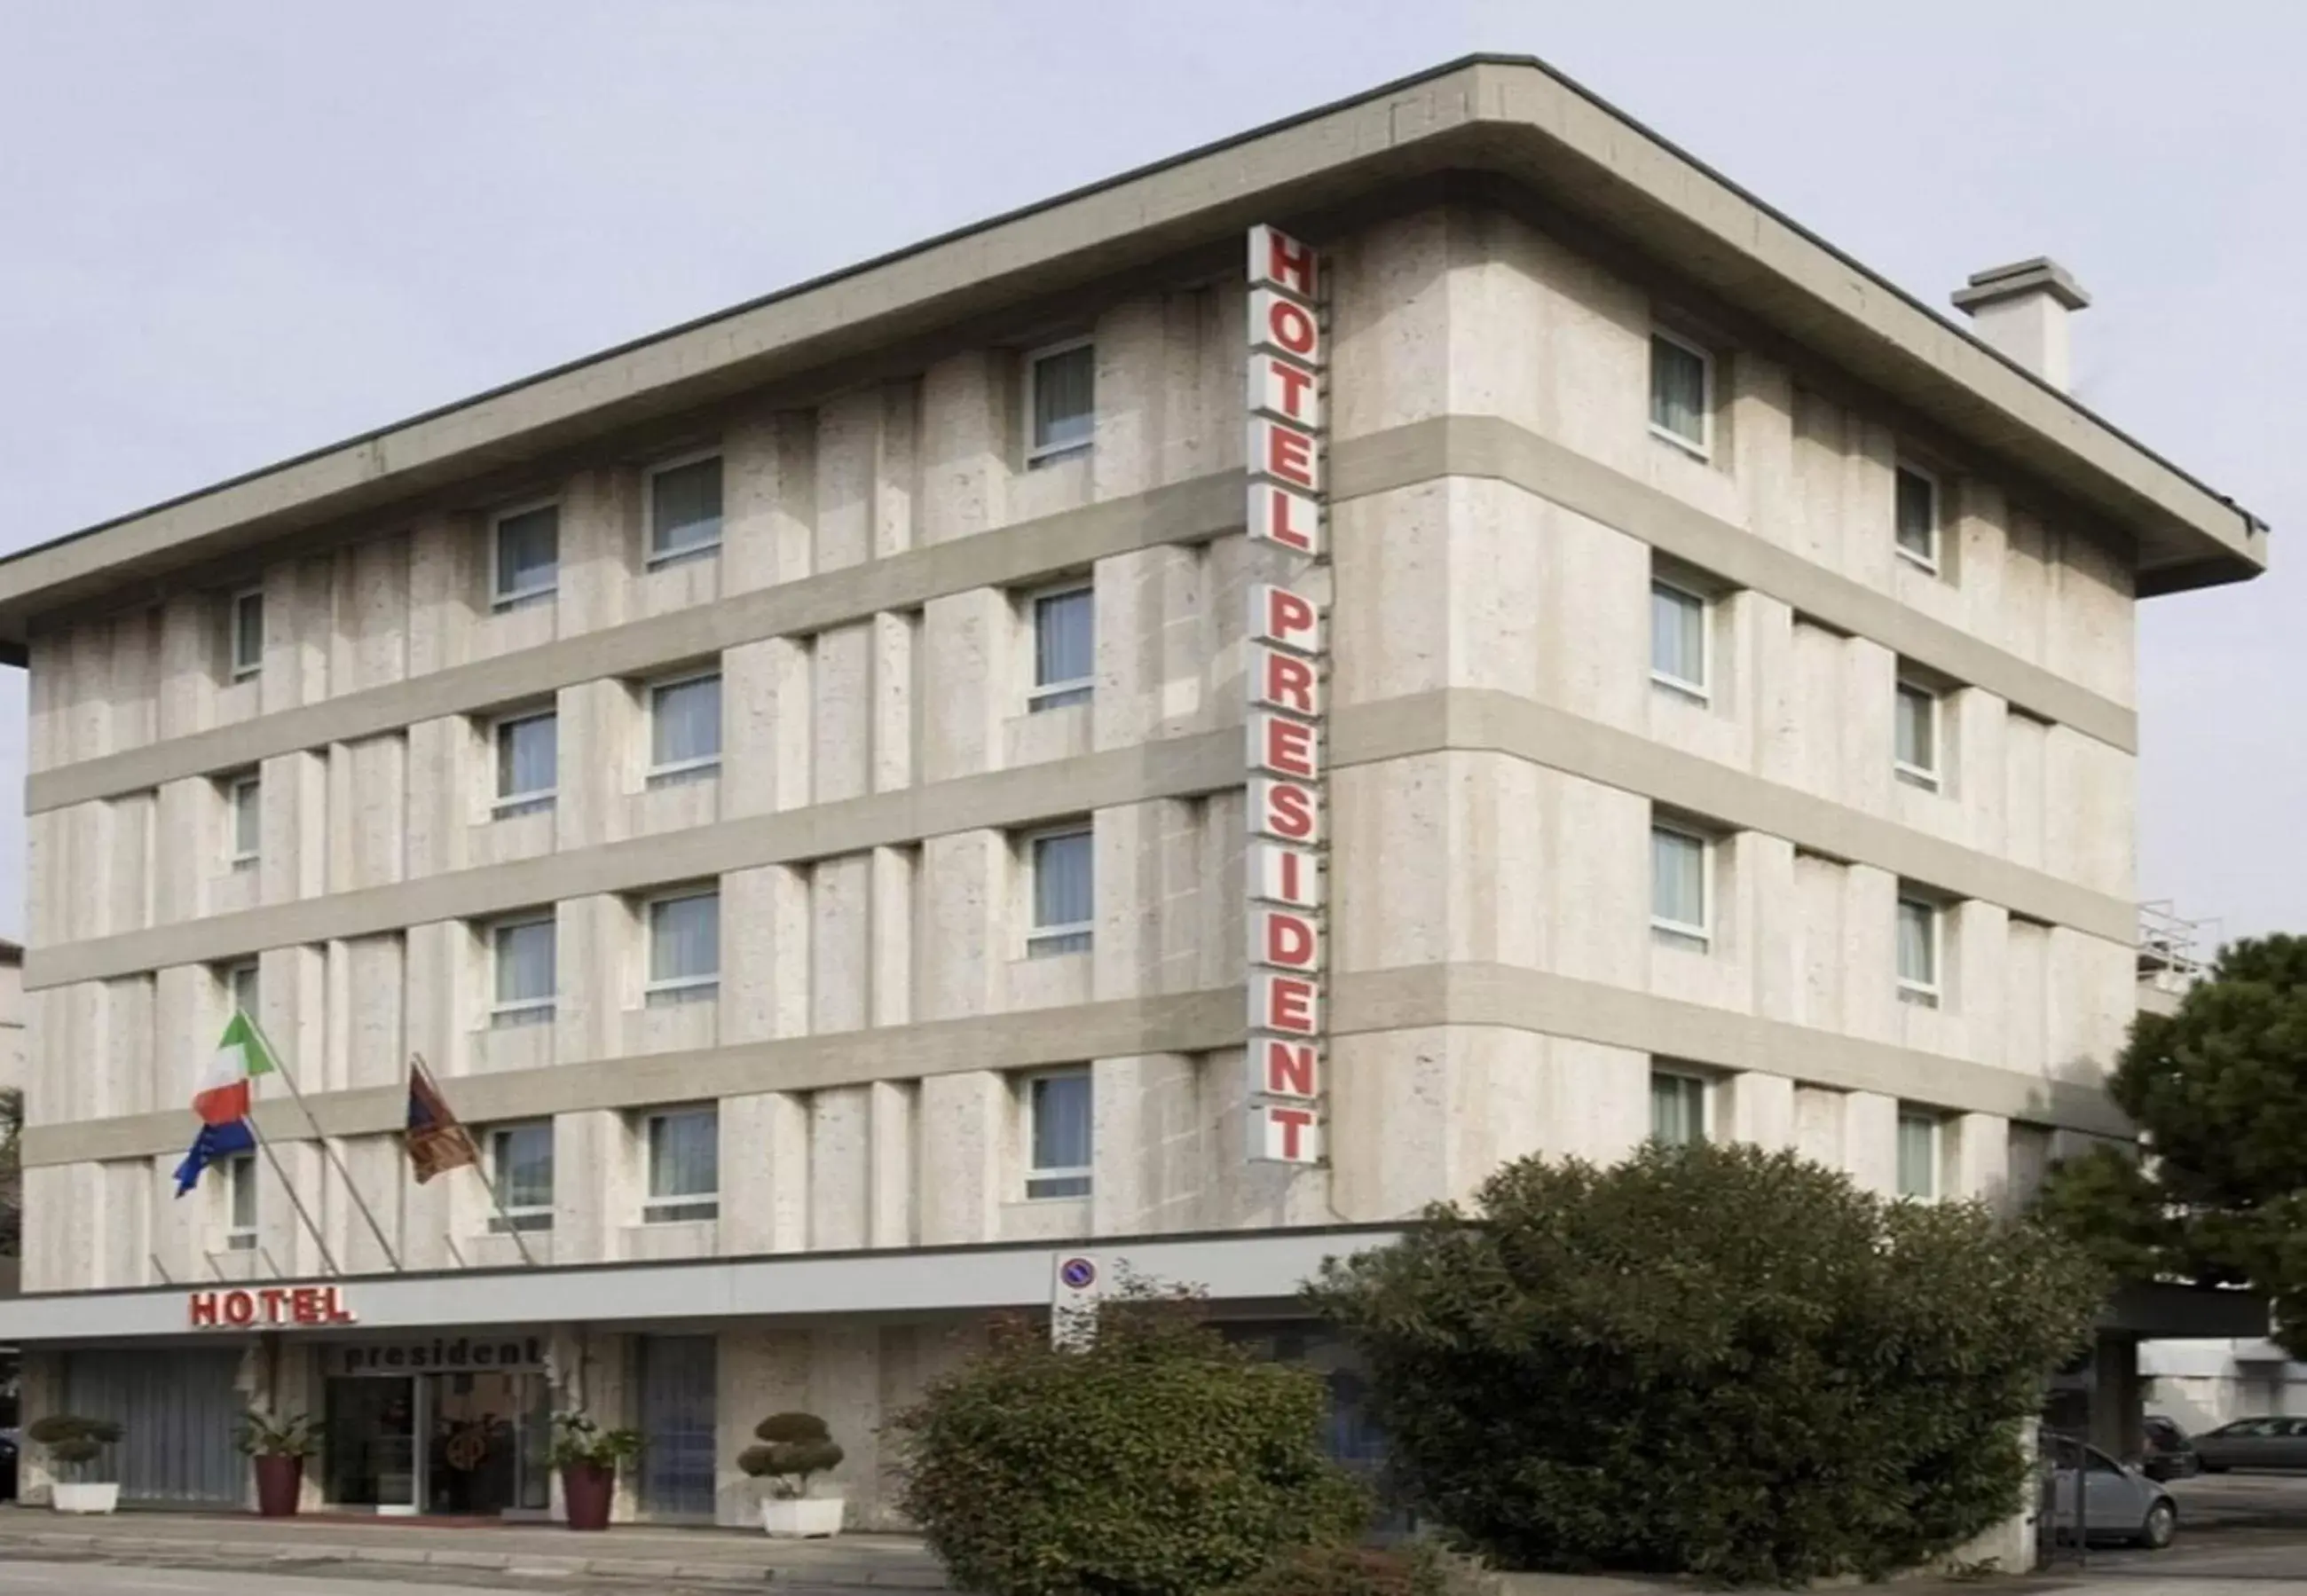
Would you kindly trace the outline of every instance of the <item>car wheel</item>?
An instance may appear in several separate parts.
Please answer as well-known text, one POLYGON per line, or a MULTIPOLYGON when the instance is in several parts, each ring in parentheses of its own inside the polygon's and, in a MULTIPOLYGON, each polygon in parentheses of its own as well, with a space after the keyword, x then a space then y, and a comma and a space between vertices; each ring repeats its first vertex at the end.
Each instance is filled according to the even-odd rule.
POLYGON ((2175 1534, 2177 1514, 2174 1506, 2167 1500, 2158 1500, 2148 1509, 2138 1537, 2139 1543, 2150 1549, 2163 1549, 2170 1545, 2175 1534))
POLYGON ((2200 1466, 2200 1472, 2208 1474, 2223 1474, 2229 1472, 2229 1465, 2205 1462, 2200 1466))

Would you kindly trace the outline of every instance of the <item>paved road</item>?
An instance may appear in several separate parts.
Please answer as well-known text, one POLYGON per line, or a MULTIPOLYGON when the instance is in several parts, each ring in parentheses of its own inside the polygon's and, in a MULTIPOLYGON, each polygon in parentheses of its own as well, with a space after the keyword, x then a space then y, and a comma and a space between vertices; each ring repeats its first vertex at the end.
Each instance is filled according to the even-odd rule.
MULTIPOLYGON (((578 1596, 680 1596, 693 1587, 562 1576, 493 1575, 487 1583, 451 1583, 412 1571, 363 1565, 333 1565, 306 1572, 280 1574, 255 1573, 244 1568, 191 1568, 86 1561, 69 1562, 0 1560, 0 1596, 496 1596, 509 1590, 578 1596)), ((776 1588, 785 1596, 861 1596, 855 1586, 832 1586, 779 1579, 776 1588)), ((709 1596, 729 1596, 725 1585, 709 1596)))

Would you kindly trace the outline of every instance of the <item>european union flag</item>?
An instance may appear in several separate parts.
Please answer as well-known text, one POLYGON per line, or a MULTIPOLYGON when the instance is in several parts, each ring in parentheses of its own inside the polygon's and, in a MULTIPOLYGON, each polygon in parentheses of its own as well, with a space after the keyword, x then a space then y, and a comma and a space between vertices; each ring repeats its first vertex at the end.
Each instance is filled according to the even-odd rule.
POLYGON ((219 1124, 202 1124, 186 1156, 175 1171, 179 1198, 194 1188, 205 1167, 231 1156, 253 1151, 256 1145, 253 1129, 245 1120, 234 1120, 219 1124))

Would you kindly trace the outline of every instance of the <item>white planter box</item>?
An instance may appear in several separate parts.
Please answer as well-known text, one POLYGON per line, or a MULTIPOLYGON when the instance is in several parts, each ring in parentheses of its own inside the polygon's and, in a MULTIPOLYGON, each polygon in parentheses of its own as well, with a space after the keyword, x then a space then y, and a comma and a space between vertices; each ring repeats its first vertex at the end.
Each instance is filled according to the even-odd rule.
POLYGON ((119 1489, 117 1482, 57 1482, 52 1488, 52 1502, 55 1512, 71 1514, 111 1514, 116 1510, 119 1489))
POLYGON ((831 1497, 793 1498, 766 1497, 762 1503, 763 1527, 769 1536, 778 1538, 825 1538, 837 1535, 843 1528, 846 1498, 831 1497))

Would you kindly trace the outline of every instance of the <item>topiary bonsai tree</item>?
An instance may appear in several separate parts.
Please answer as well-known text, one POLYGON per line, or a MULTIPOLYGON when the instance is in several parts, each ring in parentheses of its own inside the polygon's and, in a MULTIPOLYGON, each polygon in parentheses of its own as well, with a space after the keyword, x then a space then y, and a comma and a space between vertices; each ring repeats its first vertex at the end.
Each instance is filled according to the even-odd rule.
POLYGON ((1401 1494, 1502 1567, 1695 1574, 1716 1582, 1793 1585, 1852 1573, 1876 1578, 1943 1555, 2018 1512, 2030 1472, 2022 1439, 2051 1373, 2082 1347, 2102 1299, 2102 1276, 2079 1249, 2031 1223, 2002 1219, 1977 1204, 1923 1204, 1878 1197, 1821 1165, 1745 1146, 1651 1147, 1612 1169, 1525 1160, 1496 1172, 1469 1207, 1437 1206, 1399 1243, 1326 1266, 1308 1299, 1361 1353, 1401 1494))
POLYGON ((738 1467, 750 1477, 768 1480, 771 1494, 783 1500, 808 1497, 811 1476, 835 1469, 845 1458, 844 1449, 831 1439, 828 1427, 823 1420, 807 1412, 781 1412, 768 1417, 754 1430, 759 1444, 745 1449, 737 1459, 738 1467))
POLYGON ((1050 1331, 1016 1319, 998 1325, 990 1349, 931 1386, 923 1402, 895 1421, 905 1472, 900 1505, 948 1567, 954 1586, 991 1596, 1202 1596, 1252 1576, 1301 1545, 1337 1545, 1358 1539, 1369 1516, 1367 1492, 1325 1454, 1327 1388, 1317 1372, 1270 1361, 1210 1328, 1192 1294, 1127 1281, 1091 1315, 1095 1336, 1082 1346, 1052 1347, 1050 1331))
POLYGON ((73 1480, 86 1479, 91 1466, 103 1454, 106 1448, 122 1439, 123 1429, 116 1421, 65 1414, 52 1414, 35 1421, 27 1430, 28 1438, 43 1447, 51 1460, 73 1480))

